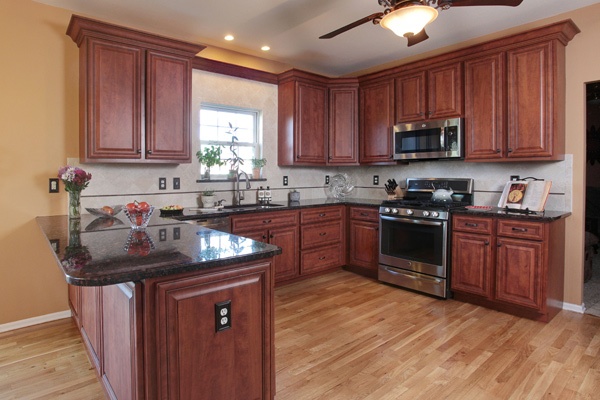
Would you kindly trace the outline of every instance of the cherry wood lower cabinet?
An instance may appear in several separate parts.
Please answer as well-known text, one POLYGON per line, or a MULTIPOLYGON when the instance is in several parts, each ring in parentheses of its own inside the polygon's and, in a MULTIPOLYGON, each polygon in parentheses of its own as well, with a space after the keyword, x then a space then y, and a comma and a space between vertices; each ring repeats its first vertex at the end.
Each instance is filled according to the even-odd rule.
POLYGON ((282 253, 274 257, 273 262, 273 266, 276 283, 296 278, 300 275, 299 258, 299 214, 295 211, 278 211, 274 212, 246 215, 232 216, 232 233, 237 235, 272 244, 282 248, 282 253))
POLYGON ((78 287, 69 289, 71 303, 79 304, 79 319, 89 326, 78 325, 85 340, 92 360, 108 397, 112 399, 190 399, 203 400, 226 399, 273 399, 275 390, 272 259, 267 259, 243 264, 152 279, 139 282, 97 287, 78 287), (226 327, 222 328, 223 317, 227 317, 226 327), (223 307, 227 308, 225 315, 220 311, 223 307))
POLYGON ((330 270, 334 268, 339 268, 345 264, 345 206, 329 206, 303 210, 300 212, 301 234, 301 251, 300 274, 303 275, 330 270))
POLYGON ((455 298, 525 317, 546 322, 553 318, 562 308, 563 298, 565 219, 541 222, 517 218, 513 219, 458 215, 453 216, 451 285, 455 298))
POLYGON ((379 216, 377 207, 348 207, 348 230, 349 242, 347 268, 353 271, 373 278, 377 278, 379 250, 379 216))

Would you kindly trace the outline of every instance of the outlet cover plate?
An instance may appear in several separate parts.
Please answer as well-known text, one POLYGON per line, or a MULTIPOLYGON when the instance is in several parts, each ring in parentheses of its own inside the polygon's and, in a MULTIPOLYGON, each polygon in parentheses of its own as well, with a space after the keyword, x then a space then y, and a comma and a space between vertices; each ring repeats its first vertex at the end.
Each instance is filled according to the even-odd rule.
POLYGON ((215 303, 215 331, 218 332, 231 328, 231 300, 227 300, 219 303, 215 303))
POLYGON ((159 180, 159 190, 166 190, 166 178, 162 177, 160 177, 159 180))

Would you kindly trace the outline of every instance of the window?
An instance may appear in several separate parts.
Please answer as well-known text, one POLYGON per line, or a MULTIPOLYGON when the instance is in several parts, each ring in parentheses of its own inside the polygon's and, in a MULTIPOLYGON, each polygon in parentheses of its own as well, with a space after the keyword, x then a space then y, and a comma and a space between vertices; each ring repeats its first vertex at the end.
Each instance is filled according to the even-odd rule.
MULTIPOLYGON (((260 158, 259 123, 260 112, 256 110, 216 105, 202 104, 200 112, 200 145, 202 152, 206 147, 215 146, 221 146, 222 151, 221 160, 226 160, 232 157, 231 148, 232 136, 237 137, 236 147, 238 156, 244 160, 239 170, 250 174, 252 169, 251 158, 260 158)), ((227 163, 222 167, 215 166, 211 167, 211 176, 222 178, 227 176, 231 164, 227 163)))

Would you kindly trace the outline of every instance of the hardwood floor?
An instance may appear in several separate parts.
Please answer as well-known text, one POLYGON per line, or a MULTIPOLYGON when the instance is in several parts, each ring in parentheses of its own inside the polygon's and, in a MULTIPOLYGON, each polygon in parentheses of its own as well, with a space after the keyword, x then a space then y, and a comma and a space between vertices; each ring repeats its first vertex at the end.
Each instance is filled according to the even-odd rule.
MULTIPOLYGON (((277 400, 325 399, 329 400, 440 399, 600 399, 600 318, 564 311, 547 324, 526 320, 453 300, 442 301, 389 286, 344 271, 340 271, 281 287, 276 289, 276 340, 277 400)), ((11 332, 0 334, 0 399, 102 399, 103 395, 76 331, 69 319, 11 332)))

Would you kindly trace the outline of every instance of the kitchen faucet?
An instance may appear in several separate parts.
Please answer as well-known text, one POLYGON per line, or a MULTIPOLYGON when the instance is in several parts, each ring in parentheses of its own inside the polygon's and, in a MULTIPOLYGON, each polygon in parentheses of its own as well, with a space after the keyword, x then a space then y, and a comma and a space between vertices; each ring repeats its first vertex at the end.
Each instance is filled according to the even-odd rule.
POLYGON ((240 178, 243 174, 244 175, 246 183, 246 189, 250 189, 251 185, 247 173, 243 171, 242 171, 237 174, 236 175, 235 188, 233 200, 232 204, 236 206, 237 206, 241 205, 241 201, 245 199, 243 191, 240 190, 240 178))

